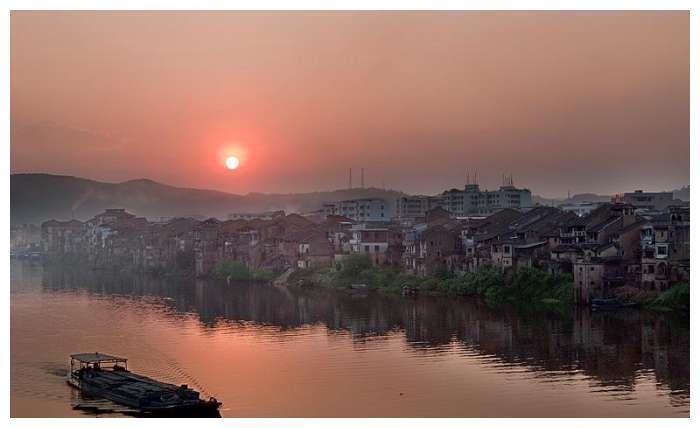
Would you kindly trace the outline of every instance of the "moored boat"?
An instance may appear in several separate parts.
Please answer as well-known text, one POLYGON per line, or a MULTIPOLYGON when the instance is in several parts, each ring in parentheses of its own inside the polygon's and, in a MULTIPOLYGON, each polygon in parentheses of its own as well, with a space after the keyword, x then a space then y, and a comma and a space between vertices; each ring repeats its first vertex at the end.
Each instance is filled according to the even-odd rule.
POLYGON ((615 298, 600 298, 596 299, 591 299, 591 308, 594 310, 612 310, 621 308, 623 306, 619 299, 615 298))
POLYGON ((179 386, 158 381, 151 378, 134 373, 128 370, 126 358, 119 357, 95 352, 70 355, 70 368, 67 382, 89 396, 104 398, 116 403, 135 409, 141 412, 163 416, 218 416, 218 409, 221 403, 211 396, 208 400, 200 398, 200 393, 183 384, 179 386))

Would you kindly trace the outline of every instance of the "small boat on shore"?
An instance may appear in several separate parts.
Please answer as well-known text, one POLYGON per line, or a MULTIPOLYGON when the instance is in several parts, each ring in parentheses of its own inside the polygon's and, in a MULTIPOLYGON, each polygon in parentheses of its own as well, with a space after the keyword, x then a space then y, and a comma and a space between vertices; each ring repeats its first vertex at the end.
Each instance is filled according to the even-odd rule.
POLYGON ((127 367, 127 359, 119 357, 95 352, 70 355, 70 367, 67 383, 89 396, 103 398, 139 411, 148 414, 160 416, 218 416, 218 409, 222 404, 212 397, 207 400, 200 398, 200 394, 186 385, 179 386, 158 381, 129 371, 127 367))
POLYGON ((591 300, 591 307, 596 308, 615 309, 621 307, 621 302, 616 298, 598 298, 591 300))
POLYGON ((638 307, 640 303, 632 302, 624 302, 616 298, 600 298, 598 299, 592 299, 591 304, 591 308, 594 310, 613 310, 625 308, 631 308, 638 307))

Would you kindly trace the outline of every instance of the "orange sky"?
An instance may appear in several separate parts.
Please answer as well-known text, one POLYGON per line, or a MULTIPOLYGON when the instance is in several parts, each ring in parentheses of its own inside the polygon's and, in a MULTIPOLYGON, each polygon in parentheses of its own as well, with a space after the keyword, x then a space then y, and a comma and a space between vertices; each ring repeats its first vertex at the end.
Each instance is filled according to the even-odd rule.
POLYGON ((348 167, 365 168, 366 184, 429 193, 464 184, 464 168, 478 169, 482 185, 496 187, 503 172, 512 172, 516 183, 544 195, 565 195, 567 191, 610 193, 638 188, 672 189, 689 182, 689 20, 686 12, 45 12, 11 12, 11 172, 50 172, 113 181, 144 177, 176 185, 219 189, 236 193, 305 191, 346 187, 348 167), (222 156, 231 152, 244 158, 239 170, 225 169, 222 156))

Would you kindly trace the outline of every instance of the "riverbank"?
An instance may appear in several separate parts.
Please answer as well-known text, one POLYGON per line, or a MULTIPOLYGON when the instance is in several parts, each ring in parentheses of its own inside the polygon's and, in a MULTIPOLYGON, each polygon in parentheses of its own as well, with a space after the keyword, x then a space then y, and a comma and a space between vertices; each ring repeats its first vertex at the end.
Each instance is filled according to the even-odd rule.
POLYGON ((311 417, 356 415, 381 417, 420 416, 486 417, 493 416, 533 417, 572 416, 605 417, 686 416, 689 409, 689 324, 665 313, 631 310, 597 312, 574 308, 565 316, 490 308, 479 298, 402 297, 373 291, 365 297, 330 288, 272 287, 264 283, 195 279, 179 282, 164 278, 87 269, 45 269, 39 264, 11 261, 11 314, 12 412, 14 416, 83 417, 74 407, 82 398, 65 384, 65 357, 77 349, 116 349, 134 363, 133 370, 148 372, 156 377, 193 385, 231 405, 222 410, 223 417, 311 417), (508 408, 504 412, 501 397, 508 397, 508 408), (181 352, 187 346, 200 352, 181 352), (547 406, 532 406, 533 399, 547 406))
MULTIPOLYGON (((563 311, 575 305, 573 294, 573 277, 569 274, 554 275, 535 268, 520 269, 514 272, 507 272, 494 268, 484 268, 475 273, 451 274, 444 272, 432 277, 421 277, 392 268, 374 266, 368 258, 361 256, 352 256, 345 259, 339 268, 298 269, 288 275, 287 285, 307 287, 312 286, 345 289, 364 289, 390 293, 438 295, 456 297, 480 297, 491 306, 500 306, 507 305, 529 310, 563 311)), ((673 286, 662 293, 634 290, 618 297, 623 301, 638 304, 641 308, 655 311, 689 313, 689 284, 683 283, 673 286)))
POLYGON ((421 277, 392 268, 374 266, 368 258, 360 256, 353 256, 345 259, 340 268, 300 269, 289 275, 288 284, 301 287, 315 286, 345 289, 362 288, 390 293, 441 295, 455 297, 481 296, 490 306, 507 305, 525 307, 529 309, 550 309, 561 310, 573 304, 573 281, 570 275, 553 275, 535 268, 521 269, 514 273, 505 273, 499 269, 485 268, 475 273, 467 273, 458 275, 443 273, 433 277, 421 277))

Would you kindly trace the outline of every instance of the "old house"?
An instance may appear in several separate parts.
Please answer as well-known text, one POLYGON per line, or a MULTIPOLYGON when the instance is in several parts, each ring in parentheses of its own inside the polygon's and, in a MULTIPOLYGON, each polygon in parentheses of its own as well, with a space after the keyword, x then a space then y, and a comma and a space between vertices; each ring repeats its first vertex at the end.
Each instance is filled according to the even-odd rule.
POLYGON ((392 231, 386 227, 374 227, 361 224, 352 227, 350 231, 351 234, 350 243, 351 254, 363 254, 368 256, 374 264, 378 264, 382 265, 388 263, 387 254, 391 240, 392 231))
POLYGON ((333 265, 334 261, 334 254, 333 245, 323 230, 317 229, 306 232, 298 241, 298 254, 297 267, 302 268, 314 268, 329 267, 333 265))
POLYGON ((584 304, 588 304, 592 299, 609 297, 613 288, 624 284, 624 269, 619 258, 614 257, 602 258, 594 257, 587 259, 580 259, 575 262, 573 266, 574 282, 574 298, 577 303, 584 304))
POLYGON ((492 244, 491 251, 491 257, 492 265, 499 267, 503 269, 512 268, 516 269, 534 267, 537 265, 536 260, 539 258, 544 258, 547 242, 546 240, 530 242, 524 239, 511 238, 492 244))
POLYGON ((431 275, 443 271, 447 271, 450 267, 447 260, 456 255, 462 256, 463 252, 461 235, 459 230, 441 225, 430 226, 426 225, 414 229, 411 240, 407 241, 407 246, 404 256, 404 265, 412 272, 419 275, 431 275))
POLYGON ((212 268, 221 260, 219 238, 219 230, 221 222, 213 217, 209 219, 195 223, 193 227, 193 245, 195 272, 195 276, 203 276, 209 274, 212 268))
POLYGON ((62 221, 50 220, 41 224, 41 240, 43 249, 50 257, 68 254, 81 254, 87 251, 85 239, 85 224, 77 220, 62 221))

